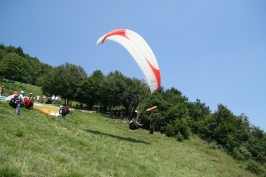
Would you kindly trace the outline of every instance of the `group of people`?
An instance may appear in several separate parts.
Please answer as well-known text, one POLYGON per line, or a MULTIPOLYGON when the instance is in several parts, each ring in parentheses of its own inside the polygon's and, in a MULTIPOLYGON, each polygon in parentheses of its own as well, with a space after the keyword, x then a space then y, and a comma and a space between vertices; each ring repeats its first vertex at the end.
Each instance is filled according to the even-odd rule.
POLYGON ((61 98, 58 96, 53 95, 52 97, 48 97, 48 98, 44 95, 42 96, 42 100, 41 98, 38 94, 36 97, 36 101, 38 102, 47 103, 53 103, 60 104, 61 102, 61 98))
POLYGON ((29 97, 25 97, 24 94, 25 94, 24 91, 20 91, 18 94, 16 90, 13 94, 14 94, 14 97, 10 100, 9 104, 14 108, 15 108, 15 114, 18 115, 20 114, 20 110, 21 106, 25 106, 25 108, 31 110, 33 109, 34 101, 34 97, 32 93, 30 93, 29 97))
POLYGON ((61 98, 58 96, 53 95, 51 98, 52 103, 60 103, 61 102, 61 98))
MULTIPOLYGON (((33 110, 34 101, 35 99, 32 93, 30 93, 29 97, 24 97, 25 94, 24 91, 20 91, 18 94, 15 90, 14 95, 14 96, 10 101, 9 105, 15 108, 15 114, 18 115, 20 114, 20 110, 21 106, 25 106, 26 109, 33 110)), ((132 116, 129 120, 129 128, 132 130, 134 130, 139 128, 143 125, 138 122, 137 123, 138 112, 136 111, 135 110, 132 116)), ((69 107, 65 105, 61 105, 59 111, 59 112, 62 116, 62 118, 66 118, 66 115, 72 112, 69 111, 69 107)), ((39 96, 37 96, 37 101, 39 98, 39 96)))
MULTIPOLYGON (((33 107, 35 98, 31 92, 29 96, 30 97, 23 96, 25 95, 24 91, 20 91, 18 94, 16 90, 13 94, 14 94, 14 97, 10 100, 9 104, 14 108, 15 108, 15 114, 18 115, 20 114, 20 110, 21 106, 24 106, 26 109, 33 110, 33 107)), ((68 106, 64 105, 61 105, 59 111, 59 112, 62 116, 62 118, 66 118, 66 115, 71 113, 68 106)), ((39 98, 37 95, 37 99, 39 98)))

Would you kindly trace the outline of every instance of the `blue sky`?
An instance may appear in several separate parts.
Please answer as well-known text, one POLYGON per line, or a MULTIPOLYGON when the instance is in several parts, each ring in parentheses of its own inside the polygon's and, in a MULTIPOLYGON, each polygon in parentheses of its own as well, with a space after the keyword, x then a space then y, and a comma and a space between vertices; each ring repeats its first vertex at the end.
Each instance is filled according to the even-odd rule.
POLYGON ((266 1, 262 0, 210 0, 192 1, 182 0, 144 0, 89 0, 48 0, 44 1, 28 0, 23 1, 15 0, 0 0, 0 43, 17 47, 21 46, 24 52, 33 57, 37 57, 42 62, 55 66, 68 62, 77 65, 82 66, 89 76, 94 70, 100 70, 106 75, 112 71, 118 70, 128 77, 144 79, 142 72, 128 52, 120 45, 112 41, 107 41, 102 45, 97 46, 96 41, 107 32, 117 29, 129 29, 138 33, 145 39, 152 49, 157 59, 160 68, 162 80, 162 86, 166 89, 174 87, 179 90, 193 102, 199 99, 211 108, 212 112, 217 111, 217 104, 223 104, 236 115, 243 113, 247 116, 252 124, 266 130, 266 85, 265 81, 266 71, 266 1))

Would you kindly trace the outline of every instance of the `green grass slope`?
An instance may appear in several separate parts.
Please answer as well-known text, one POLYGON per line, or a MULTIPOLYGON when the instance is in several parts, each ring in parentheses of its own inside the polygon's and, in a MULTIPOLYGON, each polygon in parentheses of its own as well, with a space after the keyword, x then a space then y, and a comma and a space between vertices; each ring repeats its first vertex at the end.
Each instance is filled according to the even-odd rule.
POLYGON ((0 101, 0 176, 67 176, 71 177, 92 176, 143 176, 147 177, 164 176, 168 177, 179 176, 179 177, 200 176, 230 177, 234 176, 241 177, 256 176, 244 170, 245 164, 237 162, 223 152, 217 149, 212 149, 206 144, 196 137, 192 137, 190 140, 180 143, 173 138, 169 138, 159 134, 149 134, 148 131, 141 129, 133 132, 128 130, 128 124, 118 120, 105 118, 97 114, 91 114, 74 109, 73 114, 64 119, 47 115, 40 113, 38 109, 31 111, 22 108, 19 116, 14 115, 14 109, 9 106, 6 102, 0 101))
POLYGON ((16 91, 18 92, 22 90, 25 92, 25 96, 29 96, 30 93, 33 93, 34 96, 41 95, 42 95, 42 93, 41 88, 33 85, 25 84, 18 82, 14 82, 14 83, 6 81, 7 80, 0 80, 0 87, 3 86, 4 86, 4 94, 5 96, 12 95, 14 91, 16 91))
POLYGON ((250 177, 255 175, 245 170, 245 164, 234 160, 219 149, 213 149, 194 135, 190 140, 179 142, 174 139, 158 134, 151 135, 148 131, 141 129, 134 131, 129 131, 128 124, 120 120, 112 119, 104 117, 98 114, 92 114, 75 110, 66 119, 51 116, 40 113, 38 109, 31 111, 22 108, 19 116, 14 115, 14 109, 9 106, 6 102, 0 101, 0 176, 24 176, 29 177, 45 176, 91 177, 89 176, 104 177, 112 176, 119 177, 129 176, 136 177, 202 177, 250 177))

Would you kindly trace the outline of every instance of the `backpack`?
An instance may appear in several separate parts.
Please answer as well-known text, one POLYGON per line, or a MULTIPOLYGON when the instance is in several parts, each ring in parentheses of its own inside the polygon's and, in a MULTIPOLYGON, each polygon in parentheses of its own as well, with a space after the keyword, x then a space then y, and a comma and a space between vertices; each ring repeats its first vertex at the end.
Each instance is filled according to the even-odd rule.
POLYGON ((9 104, 11 107, 16 108, 18 104, 19 103, 20 103, 19 97, 20 96, 16 95, 10 100, 9 104))

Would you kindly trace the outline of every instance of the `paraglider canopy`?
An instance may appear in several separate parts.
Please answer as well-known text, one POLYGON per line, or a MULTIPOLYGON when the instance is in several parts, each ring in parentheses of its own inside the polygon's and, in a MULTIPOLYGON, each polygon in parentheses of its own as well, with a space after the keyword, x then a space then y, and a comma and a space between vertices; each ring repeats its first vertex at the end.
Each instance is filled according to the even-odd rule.
POLYGON ((143 38, 138 34, 133 31, 125 29, 119 29, 117 30, 111 31, 107 33, 100 38, 98 39, 97 44, 103 44, 106 39, 112 40, 119 43, 127 49, 138 65, 143 73, 149 86, 151 92, 153 92, 159 90, 161 83, 161 77, 159 67, 156 59, 154 54, 149 46, 143 38))

